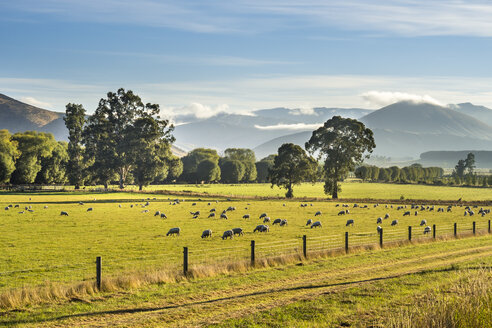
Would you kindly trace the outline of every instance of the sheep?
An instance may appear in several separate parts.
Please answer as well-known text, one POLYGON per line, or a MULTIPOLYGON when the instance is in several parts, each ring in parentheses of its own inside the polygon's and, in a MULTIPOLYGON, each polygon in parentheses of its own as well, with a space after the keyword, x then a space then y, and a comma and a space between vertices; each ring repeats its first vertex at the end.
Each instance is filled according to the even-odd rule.
POLYGON ((142 213, 148 213, 150 211, 148 210, 143 210, 142 213))
POLYGON ((404 212, 403 216, 410 216, 411 215, 410 211, 405 211, 407 212, 404 212))
POLYGON ((262 213, 259 217, 259 219, 261 219, 267 217, 267 214, 266 213, 262 213))
POLYGON ((232 211, 236 210, 236 208, 231 206, 227 208, 227 211, 232 211))
POLYGON ((215 217, 216 214, 212 212, 212 213, 209 214, 208 217, 209 218, 215 217))
POLYGON ((379 224, 382 224, 382 220, 383 220, 380 216, 378 219, 377 217, 377 222, 375 223, 379 224))
POLYGON ((317 211, 315 214, 315 216, 319 216, 323 213, 321 211, 317 211))
POLYGON ((167 232, 166 236, 171 236, 175 235, 179 236, 180 234, 181 229, 178 227, 174 227, 176 228, 172 228, 167 232))
POLYGON ((312 219, 308 219, 306 225, 307 226, 312 224, 313 222, 313 220, 312 219))
POLYGON ((387 212, 384 217, 384 219, 388 219, 390 216, 387 212))
POLYGON ((245 219, 249 219, 250 217, 250 215, 249 214, 245 214, 245 216, 244 214, 242 218, 245 219))
POLYGON ((422 221, 421 219, 420 226, 423 226, 427 224, 427 222, 424 218, 422 221))
POLYGON ((216 212, 216 210, 217 209, 214 208, 210 209, 209 213, 210 212, 216 212))
POLYGON ((354 203, 353 207, 356 208, 360 206, 356 203, 354 203))
POLYGON ((160 214, 160 211, 156 211, 154 215, 155 216, 160 216, 161 212, 160 214))
POLYGON ((391 226, 394 226, 398 224, 398 219, 397 221, 396 219, 392 221, 391 226))
POLYGON ((93 208, 91 207, 87 209, 87 212, 93 211, 93 208))
POLYGON ((253 233, 257 231, 260 232, 268 232, 269 230, 269 226, 267 225, 258 225, 253 231, 253 233))
POLYGON ((345 210, 341 210, 343 211, 338 212, 338 215, 345 215, 346 211, 345 213, 345 210))
POLYGON ((122 205, 120 204, 117 206, 120 208, 122 208, 122 205))
POLYGON ((414 215, 417 216, 418 216, 418 211, 415 211, 414 215))
POLYGON ((33 213, 34 211, 35 210, 29 209, 28 208, 28 212, 33 213))
POLYGON ((314 228, 318 227, 322 227, 322 225, 320 221, 317 221, 313 223, 312 222, 311 229, 314 228))
POLYGON ((68 212, 64 211, 61 211, 60 215, 63 216, 68 216, 68 212))
POLYGON ((130 208, 133 208, 135 206, 132 204, 131 203, 130 208))
POLYGON ((283 219, 278 218, 273 221, 273 225, 278 224, 280 224, 282 220, 283 219))
POLYGON ((79 205, 83 205, 85 204, 81 201, 79 201, 79 205))
POLYGON ((9 210, 10 209, 7 205, 7 207, 5 207, 5 210, 9 210))
POLYGON ((196 215, 192 217, 192 219, 196 219, 200 216, 196 215))
POLYGON ((206 229, 208 230, 204 230, 202 233, 201 238, 213 237, 212 236, 212 230, 210 229, 206 229))
POLYGON ((227 215, 224 213, 223 212, 220 216, 221 219, 228 219, 227 215))
POLYGON ((166 214, 162 213, 160 215, 161 218, 167 218, 166 214))
POLYGON ((195 211, 197 212, 190 212, 191 215, 196 216, 200 215, 200 211, 195 211))
POLYGON ((432 230, 433 229, 429 226, 426 226, 424 229, 424 234, 427 234, 431 232, 432 230))
POLYGON ((222 240, 224 240, 228 238, 233 239, 233 235, 234 235, 232 230, 228 230, 224 232, 222 238, 222 240))
POLYGON ((468 213, 465 209, 464 216, 467 216, 468 213))
POLYGON ((233 228, 232 230, 234 235, 238 235, 239 236, 244 235, 243 229, 241 228, 233 228))
POLYGON ((345 211, 345 214, 350 214, 349 210, 347 208, 345 211))
POLYGON ((46 205, 45 204, 44 209, 48 209, 48 206, 46 205))
POLYGON ((447 212, 451 212, 452 211, 452 207, 450 206, 448 206, 447 211, 447 212))
POLYGON ((196 203, 192 203, 192 206, 196 206, 198 204, 196 203))
POLYGON ((24 211, 20 211, 20 212, 17 213, 19 214, 24 214, 24 211))
POLYGON ((346 226, 352 225, 353 227, 354 223, 354 220, 353 219, 349 219, 348 221, 347 219, 346 226))
POLYGON ((270 218, 269 217, 265 217, 263 221, 263 223, 267 223, 270 222, 270 218))
POLYGON ((377 233, 380 234, 383 230, 384 229, 380 226, 377 226, 377 233))
POLYGON ((287 204, 283 203, 283 207, 287 206, 285 205, 287 204))
POLYGON ((286 219, 282 219, 281 223, 280 221, 280 226, 286 226, 288 223, 286 219))
POLYGON ((474 211, 470 210, 468 211, 469 215, 469 216, 473 216, 475 214, 474 211))

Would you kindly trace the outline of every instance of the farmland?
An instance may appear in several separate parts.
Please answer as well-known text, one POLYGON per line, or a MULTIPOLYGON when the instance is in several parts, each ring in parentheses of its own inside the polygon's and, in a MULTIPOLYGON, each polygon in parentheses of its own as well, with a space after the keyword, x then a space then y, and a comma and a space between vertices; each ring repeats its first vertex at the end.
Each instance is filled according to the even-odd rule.
MULTIPOLYGON (((264 279, 266 285, 275 275, 276 269, 259 268, 247 274, 243 266, 241 270, 217 270, 215 282, 213 270, 207 274, 194 276, 193 285, 173 282, 182 280, 177 273, 182 271, 183 246, 189 248, 191 270, 200 265, 211 266, 222 263, 248 263, 250 255, 250 241, 256 240, 256 256, 259 261, 268 257, 287 254, 296 256, 278 267, 291 273, 293 281, 299 279, 299 284, 313 282, 297 277, 313 274, 323 281, 333 279, 340 281, 358 277, 356 268, 359 264, 367 267, 369 275, 383 273, 382 257, 394 258, 395 265, 390 272, 402 270, 395 263, 401 263, 412 253, 415 269, 453 264, 454 258, 465 263, 482 263, 482 253, 490 253, 490 235, 480 237, 411 245, 381 251, 377 249, 379 238, 376 232, 376 219, 388 213, 390 218, 383 221, 385 242, 407 240, 408 226, 412 226, 413 239, 432 239, 432 234, 424 235, 420 222, 424 218, 429 226, 437 226, 437 236, 452 236, 454 223, 458 223, 458 233, 470 233, 475 220, 478 232, 486 231, 490 216, 463 216, 464 207, 454 206, 452 212, 437 213, 437 205, 434 211, 418 209, 418 215, 402 216, 409 208, 397 210, 397 204, 361 207, 364 203, 355 208, 353 202, 342 208, 341 202, 228 199, 224 197, 179 197, 180 203, 175 202, 176 196, 120 192, 53 193, 4 193, 0 194, 0 222, 3 232, 0 236, 1 260, 0 295, 22 287, 30 289, 40 286, 69 285, 76 282, 94 280, 96 256, 103 256, 103 277, 129 276, 162 270, 173 273, 178 279, 162 279, 166 284, 130 284, 121 291, 130 290, 129 299, 119 299, 110 288, 105 292, 113 301, 100 303, 96 308, 104 310, 121 306, 131 306, 128 302, 158 302, 155 295, 172 294, 169 286, 180 286, 183 302, 187 297, 207 299, 195 284, 199 284, 204 291, 216 287, 225 294, 229 283, 249 290, 248 282, 264 279), (363 252, 354 251, 353 255, 315 260, 310 264, 300 267, 289 265, 299 260, 302 249, 302 236, 306 234, 309 253, 326 249, 343 249, 345 232, 349 232, 350 246, 372 245, 363 252), (266 212, 272 221, 277 218, 287 219, 288 225, 284 227, 270 224, 270 233, 253 233, 253 229, 263 222, 258 216, 266 212), (245 233, 230 240, 221 240, 222 231, 241 226, 245 233), (354 269, 354 276, 337 276, 333 270, 347 267, 354 269), (320 220, 324 227, 313 229, 306 225, 306 219, 320 220), (171 227, 181 227, 180 237, 165 236, 171 227), (208 228, 214 232, 212 238, 201 239, 201 232, 208 228), (227 212, 228 220, 218 218, 221 212, 230 207, 237 208, 227 212), (167 220, 153 215, 157 210, 166 214, 167 220), (216 208, 216 217, 208 218, 211 208, 216 208), (429 260, 418 261, 419 255, 429 255, 429 260), (198 218, 193 219, 190 212, 200 211, 198 218), (345 226, 348 219, 354 219, 354 226, 345 226), (398 219, 398 226, 389 225, 393 219, 398 219), (349 214, 337 215, 342 210, 349 209, 349 214), (70 216, 60 216, 60 211, 66 211, 70 216), (251 219, 243 219, 243 214, 250 214, 251 219), (3 208, 18 204, 19 208, 3 208), (319 210, 322 215, 314 216, 319 210)), ((89 310, 85 306, 60 303, 56 315, 89 310)), ((45 316, 43 301, 33 303, 40 318, 45 316)), ((21 310, 20 314, 10 314, 5 320, 20 320, 26 316, 21 310)), ((237 187, 241 194, 249 194, 251 186, 237 187)), ((79 297, 86 298, 96 297, 90 293, 79 297)), ((14 307, 24 307, 20 301, 14 307)), ((289 294, 285 304, 291 303, 289 294)), ((364 188, 365 184, 353 184, 364 188)))

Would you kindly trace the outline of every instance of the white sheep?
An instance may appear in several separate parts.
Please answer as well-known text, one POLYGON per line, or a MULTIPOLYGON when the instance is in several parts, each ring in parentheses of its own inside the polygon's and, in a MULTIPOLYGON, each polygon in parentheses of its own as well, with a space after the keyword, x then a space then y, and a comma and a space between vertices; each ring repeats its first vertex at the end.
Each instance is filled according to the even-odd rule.
POLYGON ((267 214, 266 213, 262 213, 259 217, 259 219, 261 219, 267 217, 267 214))
POLYGON ((162 213, 160 215, 161 218, 167 218, 166 214, 162 213))
POLYGON ((224 213, 223 212, 220 216, 221 219, 228 219, 227 215, 224 213))
POLYGON ((209 218, 215 217, 216 213, 214 212, 213 212, 209 214, 208 217, 209 218))
POLYGON ((210 229, 206 229, 208 230, 204 230, 202 233, 201 238, 213 237, 212 236, 212 230, 210 229))
POLYGON ((411 214, 411 212, 409 211, 405 211, 407 212, 404 212, 403 216, 410 216, 411 214))
POLYGON ((288 223, 286 219, 282 219, 281 223, 280 221, 280 226, 286 226, 288 223))
POLYGON ((160 216, 161 212, 160 211, 156 211, 154 215, 155 216, 160 216))
POLYGON ((348 221, 347 219, 346 226, 352 225, 353 227, 354 223, 354 220, 353 219, 349 219, 348 221))
POLYGON ((307 226, 312 224, 313 220, 312 219, 308 219, 306 225, 307 226))
POLYGON ((382 227, 378 225, 377 228, 377 233, 380 234, 383 230, 383 228, 382 227))
POLYGON ((280 224, 282 221, 282 219, 278 218, 273 221, 273 225, 278 224, 280 224))
POLYGON ((398 224, 398 219, 397 221, 396 219, 392 221, 391 226, 394 226, 398 224))
POLYGON ((267 225, 258 225, 254 230, 253 232, 257 232, 255 231, 262 232, 268 232, 269 230, 269 226, 267 225))
POLYGON ((382 224, 382 220, 384 220, 380 217, 378 217, 377 220, 376 224, 377 223, 378 224, 382 224))
POLYGON ((317 222, 312 223, 311 228, 322 227, 322 225, 320 221, 315 221, 317 222))
POLYGON ((244 235, 243 229, 241 228, 233 228, 232 230, 234 235, 238 235, 239 236, 244 235))
POLYGON ((243 219, 249 219, 250 217, 250 215, 249 214, 245 214, 244 216, 243 214, 243 219))
POLYGON ((429 226, 426 226, 424 229, 424 234, 427 234, 431 232, 432 230, 433 229, 429 226))
POLYGON ((263 221, 263 223, 269 223, 270 222, 270 218, 269 217, 265 217, 263 221))
POLYGON ((422 221, 421 219, 420 226, 423 226, 427 224, 427 222, 424 218, 422 221))
POLYGON ((315 216, 319 216, 323 214, 322 213, 321 211, 317 211, 315 214, 315 216))
POLYGON ((93 208, 91 207, 87 209, 87 212, 93 211, 93 208))
POLYGON ((68 212, 64 211, 61 211, 60 215, 63 216, 68 216, 68 212))
POLYGON ((178 227, 174 227, 176 228, 171 228, 166 235, 166 236, 170 236, 171 234, 171 236, 175 235, 179 236, 180 234, 181 229, 178 227))

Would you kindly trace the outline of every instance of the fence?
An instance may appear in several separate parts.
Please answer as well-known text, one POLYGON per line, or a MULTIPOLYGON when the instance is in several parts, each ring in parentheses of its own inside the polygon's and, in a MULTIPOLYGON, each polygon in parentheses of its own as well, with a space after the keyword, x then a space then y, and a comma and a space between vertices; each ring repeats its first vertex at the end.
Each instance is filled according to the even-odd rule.
MULTIPOLYGON (((352 233, 346 232, 342 234, 312 237, 305 235, 299 238, 264 243, 251 240, 249 247, 238 246, 199 250, 187 247, 183 247, 183 252, 175 252, 130 258, 125 258, 120 261, 114 261, 107 259, 112 272, 131 266, 132 268, 145 270, 156 269, 158 265, 175 272, 181 271, 185 276, 189 274, 191 270, 201 266, 242 263, 253 266, 260 261, 265 261, 290 255, 306 258, 321 253, 348 253, 354 249, 377 247, 383 248, 387 245, 396 244, 407 241, 418 242, 440 238, 455 237, 485 233, 491 233, 491 220, 475 222, 469 225, 455 223, 449 226, 440 226, 432 225, 431 230, 424 233, 424 227, 391 228, 390 232, 383 229, 375 233, 352 233), (145 264, 140 267, 137 263, 145 264)), ((65 275, 64 269, 71 273, 65 280, 94 280, 94 272, 90 268, 91 264, 87 262, 77 265, 71 264, 14 271, 0 272, 0 278, 18 274, 22 283, 23 276, 34 272, 38 275, 55 270, 63 271, 60 275, 65 275)), ((97 256, 95 262, 96 276, 96 288, 101 289, 104 271, 103 256, 97 256)))

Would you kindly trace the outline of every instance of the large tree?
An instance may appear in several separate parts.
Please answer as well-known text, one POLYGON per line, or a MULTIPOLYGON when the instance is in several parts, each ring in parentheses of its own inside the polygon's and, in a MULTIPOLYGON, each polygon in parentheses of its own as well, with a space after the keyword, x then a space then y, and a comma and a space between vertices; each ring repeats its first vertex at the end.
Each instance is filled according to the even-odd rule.
POLYGON ((237 160, 241 162, 245 167, 245 171, 244 175, 242 179, 243 182, 252 182, 256 180, 257 176, 257 172, 255 162, 256 162, 255 153, 251 149, 241 148, 229 148, 224 151, 225 158, 233 160, 237 160))
POLYGON ((18 146, 17 142, 11 139, 11 135, 8 130, 0 130, 0 183, 5 183, 9 181, 13 172, 15 171, 15 163, 20 155, 20 153, 17 147, 18 146))
POLYGON ((465 167, 468 171, 468 174, 472 175, 476 166, 475 165, 475 156, 473 153, 469 153, 468 152, 467 157, 465 160, 465 167))
POLYGON ((69 133, 68 154, 69 155, 68 162, 67 172, 69 183, 75 186, 75 189, 79 189, 81 185, 83 185, 85 176, 84 167, 85 167, 83 157, 83 132, 85 121, 85 110, 82 105, 70 103, 66 105, 66 112, 64 120, 69 133))
POLYGON ((41 159, 41 169, 36 178, 35 182, 45 184, 62 184, 66 183, 67 179, 67 167, 69 159, 68 150, 68 143, 61 141, 56 143, 51 154, 51 156, 45 157, 41 159))
POLYGON ((339 116, 335 116, 325 122, 323 126, 314 131, 309 141, 305 143, 305 148, 312 154, 317 154, 319 160, 324 160, 324 189, 325 193, 331 195, 333 199, 338 199, 338 194, 341 189, 338 182, 344 179, 350 171, 354 170, 356 165, 362 162, 364 155, 370 153, 376 146, 374 141, 373 132, 362 123, 354 119, 347 118, 343 118, 339 116))
POLYGON ((262 183, 268 182, 269 170, 273 167, 276 154, 272 154, 268 156, 255 163, 257 174, 257 182, 262 183))
POLYGON ((220 162, 221 175, 222 181, 226 183, 236 183, 240 182, 243 178, 245 173, 245 166, 241 161, 237 160, 226 159, 220 162))
POLYGON ((220 158, 216 150, 212 149, 202 148, 196 148, 188 153, 187 155, 181 158, 183 165, 183 170, 180 179, 187 182, 191 182, 195 183, 199 181, 197 174, 197 170, 198 166, 202 161, 206 160, 210 160, 218 164, 220 158))
POLYGON ((197 178, 201 181, 208 182, 206 183, 220 181, 221 177, 221 171, 219 165, 214 161, 209 159, 205 159, 207 160, 204 160, 198 165, 196 175, 197 173, 197 178))
POLYGON ((269 176, 272 186, 276 185, 287 189, 286 198, 293 198, 293 186, 304 181, 308 181, 315 182, 316 179, 317 163, 315 159, 307 155, 305 151, 300 146, 290 143, 285 143, 278 150, 278 154, 275 158, 273 167, 269 172, 269 176))
MULTIPOLYGON (((87 126, 84 130, 84 138, 87 157, 92 160, 91 171, 95 174, 96 178, 106 186, 112 177, 117 173, 120 188, 124 188, 127 178, 136 165, 134 155, 140 150, 135 148, 142 145, 141 140, 134 143, 134 136, 135 124, 141 120, 146 122, 155 121, 163 135, 160 139, 172 144, 174 140, 171 134, 173 127, 167 120, 161 120, 158 115, 160 111, 159 105, 148 103, 144 105, 140 97, 129 90, 127 91, 121 88, 115 93, 109 92, 106 98, 101 99, 95 113, 89 118, 87 126)), ((141 156, 147 159, 156 157, 148 154, 153 148, 144 146, 141 150, 141 156)), ((152 143, 152 140, 148 140, 143 143, 152 143)))

